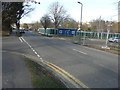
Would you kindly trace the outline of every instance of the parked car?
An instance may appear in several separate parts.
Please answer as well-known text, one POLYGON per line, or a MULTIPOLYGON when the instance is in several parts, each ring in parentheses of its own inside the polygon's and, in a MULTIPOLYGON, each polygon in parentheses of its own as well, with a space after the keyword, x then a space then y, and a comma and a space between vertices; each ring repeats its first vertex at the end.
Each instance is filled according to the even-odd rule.
POLYGON ((111 42, 118 42, 116 43, 120 42, 120 38, 118 37, 111 37, 113 38, 109 38, 108 41, 111 42))
POLYGON ((21 28, 20 33, 25 33, 24 29, 22 29, 21 28))

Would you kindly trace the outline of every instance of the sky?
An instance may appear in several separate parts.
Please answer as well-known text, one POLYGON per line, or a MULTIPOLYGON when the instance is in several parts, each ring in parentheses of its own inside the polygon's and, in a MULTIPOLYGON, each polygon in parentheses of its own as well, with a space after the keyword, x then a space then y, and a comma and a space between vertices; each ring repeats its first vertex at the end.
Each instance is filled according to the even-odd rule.
POLYGON ((83 17, 82 21, 84 22, 88 22, 92 20, 98 19, 101 15, 101 19, 108 20, 113 20, 118 21, 118 1, 120 0, 34 0, 41 3, 40 4, 30 3, 33 8, 34 6, 35 10, 30 13, 22 18, 21 21, 21 23, 32 23, 38 21, 40 21, 40 18, 45 14, 49 12, 49 8, 51 4, 58 1, 60 4, 64 6, 65 10, 67 10, 67 12, 71 17, 77 21, 80 21, 81 9, 81 5, 77 3, 78 1, 82 3, 83 5, 83 17))

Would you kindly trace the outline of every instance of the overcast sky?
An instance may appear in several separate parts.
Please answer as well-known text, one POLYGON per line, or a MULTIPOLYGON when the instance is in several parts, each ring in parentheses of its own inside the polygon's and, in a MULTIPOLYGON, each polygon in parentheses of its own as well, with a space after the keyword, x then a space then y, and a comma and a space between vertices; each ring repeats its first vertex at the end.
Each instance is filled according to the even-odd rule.
POLYGON ((42 3, 40 4, 36 4, 32 3, 31 6, 35 8, 35 10, 28 14, 28 15, 21 19, 21 23, 29 23, 37 21, 40 21, 40 19, 44 14, 48 13, 49 7, 52 3, 58 1, 61 5, 65 6, 64 7, 67 11, 70 16, 77 21, 81 20, 80 19, 80 12, 81 8, 80 4, 76 3, 79 1, 82 3, 83 3, 83 22, 88 22, 94 19, 96 19, 100 17, 100 15, 102 19, 107 20, 116 20, 117 22, 118 18, 118 6, 117 8, 118 4, 116 3, 120 0, 35 0, 36 1, 42 3))

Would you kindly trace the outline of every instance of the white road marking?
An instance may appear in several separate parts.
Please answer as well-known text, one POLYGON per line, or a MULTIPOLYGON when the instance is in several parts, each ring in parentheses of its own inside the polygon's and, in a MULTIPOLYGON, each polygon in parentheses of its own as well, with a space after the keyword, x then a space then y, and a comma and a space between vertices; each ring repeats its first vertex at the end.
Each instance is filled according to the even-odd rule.
POLYGON ((38 57, 41 57, 39 56, 41 55, 37 54, 38 57))
POLYGON ((40 58, 41 60, 43 59, 41 58, 40 58))
POLYGON ((22 37, 21 36, 21 40, 23 40, 30 48, 37 56, 39 58, 43 61, 43 60, 39 54, 33 49, 35 48, 31 48, 33 47, 22 37))
POLYGON ((22 36, 21 39, 25 42, 26 42, 24 38, 22 36))
POLYGON ((23 42, 20 36, 19 39, 22 43, 23 42))
POLYGON ((34 53, 37 55, 37 54, 36 50, 34 53))
POLYGON ((26 44, 32 49, 32 46, 22 37, 21 37, 26 44))
MULTIPOLYGON (((85 85, 82 82, 72 76, 70 74, 64 71, 65 74, 67 74, 67 76, 66 77, 68 77, 69 76, 70 78, 73 78, 75 82, 79 83, 80 85, 82 85, 84 88, 89 88, 85 85)), ((37 53, 32 47, 22 36, 23 41, 34 51, 35 54, 37 54, 37 57, 39 57, 42 63, 43 62, 43 63, 47 61, 44 61, 42 58, 39 54, 37 54, 37 53)), ((63 74, 63 70, 59 68, 59 70, 62 70, 62 72, 58 71, 59 73, 65 77, 65 75, 63 74)), ((58 66, 57 69, 55 68, 54 67, 52 69, 54 68, 56 70, 58 69, 58 66)), ((76 49, 73 49, 73 50, 76 50, 76 49)), ((79 51, 80 53, 81 51, 79 51)), ((77 50, 78 51, 78 50, 77 50)), ((82 52, 83 53, 83 52, 82 52)), ((85 53, 84 53, 85 54, 85 53)), ((47 62, 48 63, 48 62, 47 62)), ((48 64, 47 64, 48 65, 48 64)), ((52 65, 53 65, 53 64, 52 65)), ((55 65, 54 65, 55 66, 55 65)))
POLYGON ((35 52, 35 51, 31 46, 32 51, 35 52))
MULTIPOLYGON (((101 53, 101 52, 106 54, 110 53, 108 54, 113 55, 113 53, 106 52, 98 49, 87 47, 83 46, 83 48, 86 48, 93 51, 97 51, 97 52, 101 53)), ((115 53, 114 55, 118 57, 117 53, 116 55, 115 53)))
POLYGON ((28 46, 31 48, 32 48, 30 45, 28 46))
POLYGON ((31 46, 32 52, 34 50, 31 46))
POLYGON ((73 50, 86 55, 87 53, 80 51, 76 49, 73 49, 73 50))

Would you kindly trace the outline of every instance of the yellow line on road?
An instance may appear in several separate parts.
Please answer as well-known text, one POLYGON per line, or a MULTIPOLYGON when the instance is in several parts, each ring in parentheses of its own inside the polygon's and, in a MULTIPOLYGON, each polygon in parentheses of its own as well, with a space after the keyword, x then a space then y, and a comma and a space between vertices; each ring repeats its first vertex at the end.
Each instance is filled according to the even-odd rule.
MULTIPOLYGON (((89 88, 87 86, 83 84, 80 80, 77 79, 73 76, 61 68, 57 66, 52 63, 46 61, 41 58, 43 64, 47 65, 48 66, 61 75, 66 79, 72 83, 72 84, 75 83, 74 85, 79 88, 80 87, 84 88, 89 88)), ((23 41, 26 42, 27 45, 31 48, 33 47, 22 37, 23 41)), ((37 53, 33 48, 35 54, 38 55, 39 55, 40 58, 40 55, 38 54, 37 53)), ((87 90, 88 90, 89 89, 87 89, 87 90)))
POLYGON ((71 81, 73 80, 75 83, 83 88, 87 88, 88 90, 88 87, 79 80, 77 79, 69 73, 61 68, 49 62, 45 61, 44 61, 46 64, 57 72, 59 73, 67 79, 68 79, 68 78, 72 80, 68 80, 71 81))

